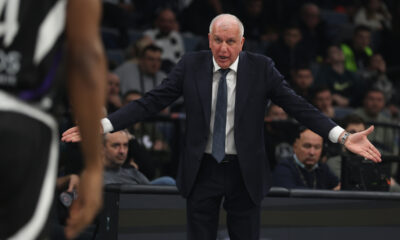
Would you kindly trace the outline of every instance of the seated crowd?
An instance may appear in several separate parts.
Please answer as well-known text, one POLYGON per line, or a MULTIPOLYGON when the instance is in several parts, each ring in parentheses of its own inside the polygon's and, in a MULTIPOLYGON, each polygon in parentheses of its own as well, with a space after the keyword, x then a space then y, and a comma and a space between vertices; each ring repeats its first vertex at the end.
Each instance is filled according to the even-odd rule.
MULTIPOLYGON (((235 14, 243 21, 246 39, 244 49, 266 55, 274 60, 277 68, 284 76, 295 92, 306 99, 327 116, 348 125, 346 116, 356 114, 365 126, 375 124, 375 130, 369 137, 372 143, 385 155, 399 155, 398 128, 399 106, 398 56, 392 55, 398 44, 393 44, 393 39, 397 39, 399 20, 396 11, 400 6, 396 1, 368 0, 360 4, 356 1, 297 1, 291 4, 278 1, 274 3, 260 0, 247 0, 230 3, 218 0, 211 3, 199 1, 145 1, 126 0, 122 1, 104 1, 103 30, 103 40, 107 52, 121 52, 126 61, 109 56, 108 92, 106 108, 108 114, 115 111, 130 101, 140 98, 144 93, 156 87, 185 53, 190 51, 208 49, 207 34, 209 20, 217 14, 227 12, 235 14), (287 12, 283 18, 276 9, 287 12), (114 32, 116 38, 110 38, 109 32, 114 32)), ((303 131, 296 137, 297 127, 296 122, 278 106, 271 103, 266 111, 265 120, 265 131, 266 149, 271 167, 275 172, 274 182, 275 186, 338 189, 340 185, 340 163, 331 162, 341 154, 342 149, 334 144, 322 143, 323 139, 318 139, 320 150, 310 143, 310 153, 300 153, 305 149, 301 145, 304 135, 314 137, 310 130, 303 131), (329 174, 322 177, 328 182, 308 182, 317 173, 329 174), (299 173, 304 173, 305 178, 299 178, 299 173), (293 179, 285 178, 292 174, 293 179)), ((123 162, 118 164, 106 161, 106 175, 126 183, 140 184, 167 175, 175 177, 180 147, 180 136, 185 130, 181 120, 185 116, 181 98, 162 112, 159 118, 132 126, 123 132, 115 133, 120 138, 129 139, 129 148, 121 147, 115 158, 123 162), (128 180, 123 177, 116 177, 117 172, 123 176, 132 175, 133 179, 128 180)), ((68 151, 76 148, 69 146, 64 152, 64 162, 77 161, 77 154, 68 151)), ((79 172, 79 164, 67 164, 62 173, 66 175, 79 172)), ((106 150, 110 140, 118 137, 108 134, 104 137, 106 150)))
MULTIPOLYGON (((271 57, 294 91, 306 99, 322 112, 350 129, 357 124, 357 131, 375 123, 375 130, 369 137, 384 155, 399 155, 398 129, 400 98, 399 73, 398 50, 399 24, 398 8, 400 4, 396 1, 368 0, 360 4, 356 1, 297 1, 291 4, 278 1, 246 0, 229 3, 225 1, 215 0, 212 4, 207 1, 144 1, 126 0, 122 1, 104 1, 103 38, 109 60, 108 88, 106 110, 111 113, 157 86, 186 52, 208 49, 207 34, 209 20, 219 13, 230 12, 238 16, 244 22, 246 39, 244 49, 271 57), (120 52, 123 58, 115 58, 111 53, 120 52), (116 38, 108 36, 111 31, 116 38)), ((104 141, 106 161, 105 183, 151 184, 153 178, 157 184, 160 177, 168 175, 175 178, 180 146, 180 136, 185 129, 181 120, 185 110, 180 99, 169 108, 162 111, 160 119, 137 124, 124 131, 106 135, 104 141)), ((343 149, 333 144, 328 144, 309 130, 304 129, 297 135, 296 122, 278 106, 271 103, 266 111, 265 120, 266 149, 274 176, 274 185, 292 188, 313 188, 340 189, 340 155, 343 149)), ((77 146, 63 146, 60 176, 79 173, 81 163, 77 146)), ((397 164, 393 169, 391 184, 397 181, 397 164)), ((173 178, 168 179, 163 183, 173 184, 173 178)))
MULTIPOLYGON (((367 0, 360 6, 357 1, 295 1, 286 4, 282 1, 245 0, 241 1, 173 1, 137 1, 133 0, 115 1, 104 0, 103 31, 103 40, 109 60, 108 88, 105 108, 107 113, 113 112, 159 85, 172 68, 186 52, 208 49, 207 35, 209 22, 216 15, 223 12, 233 13, 243 21, 245 42, 244 49, 266 55, 274 60, 277 68, 283 75, 296 93, 306 99, 323 113, 336 121, 349 132, 360 132, 372 124, 376 126, 369 139, 383 155, 399 156, 400 64, 399 60, 400 24, 399 15, 400 1, 367 0)), ((184 129, 185 108, 179 98, 175 103, 160 113, 159 117, 104 136, 104 184, 135 184, 174 185, 184 129)), ((342 189, 342 156, 348 153, 337 144, 330 143, 310 130, 298 125, 283 109, 271 102, 265 111, 265 146, 273 176, 273 187, 338 190, 342 189)), ((83 167, 78 145, 62 143, 58 190, 72 192, 79 182, 78 175, 83 167)), ((392 162, 387 182, 391 191, 399 191, 400 173, 397 162, 392 162)), ((72 125, 72 116, 62 118, 64 130, 72 125)))

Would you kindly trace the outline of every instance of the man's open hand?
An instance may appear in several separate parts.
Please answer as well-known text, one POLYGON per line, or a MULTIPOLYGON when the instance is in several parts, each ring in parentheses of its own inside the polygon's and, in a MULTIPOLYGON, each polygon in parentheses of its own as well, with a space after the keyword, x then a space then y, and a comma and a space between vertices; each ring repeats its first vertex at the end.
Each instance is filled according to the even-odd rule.
POLYGON ((350 151, 366 158, 375 162, 381 162, 381 155, 379 151, 371 144, 367 137, 369 134, 373 132, 374 128, 374 126, 370 126, 369 128, 363 131, 352 134, 349 136, 345 143, 345 147, 350 151))

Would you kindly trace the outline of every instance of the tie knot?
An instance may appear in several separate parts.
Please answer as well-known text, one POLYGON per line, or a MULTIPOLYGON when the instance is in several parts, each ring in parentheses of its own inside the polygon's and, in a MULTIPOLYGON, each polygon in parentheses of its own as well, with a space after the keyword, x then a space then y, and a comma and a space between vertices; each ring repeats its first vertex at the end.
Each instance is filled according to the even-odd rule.
POLYGON ((226 69, 222 69, 222 68, 218 70, 224 78, 225 77, 227 77, 225 76, 229 73, 230 69, 231 68, 226 69))

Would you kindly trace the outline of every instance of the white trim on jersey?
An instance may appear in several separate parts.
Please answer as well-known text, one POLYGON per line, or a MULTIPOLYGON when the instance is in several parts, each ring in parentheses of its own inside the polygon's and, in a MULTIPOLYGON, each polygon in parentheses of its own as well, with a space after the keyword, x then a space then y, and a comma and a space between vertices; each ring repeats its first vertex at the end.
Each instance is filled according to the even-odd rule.
POLYGON ((0 91, 0 111, 7 111, 19 113, 35 119, 47 125, 51 130, 52 136, 49 151, 49 159, 46 170, 36 207, 32 216, 24 226, 22 227, 12 236, 8 239, 15 240, 23 240, 36 239, 42 230, 48 217, 54 196, 57 169, 58 151, 58 132, 57 124, 53 118, 48 114, 37 109, 21 101, 1 90, 0 91))
POLYGON ((66 20, 66 8, 67 0, 59 0, 48 13, 44 20, 41 24, 39 28, 36 44, 34 56, 33 60, 35 64, 39 64, 41 61, 47 54, 51 49, 59 37, 63 32, 66 20))

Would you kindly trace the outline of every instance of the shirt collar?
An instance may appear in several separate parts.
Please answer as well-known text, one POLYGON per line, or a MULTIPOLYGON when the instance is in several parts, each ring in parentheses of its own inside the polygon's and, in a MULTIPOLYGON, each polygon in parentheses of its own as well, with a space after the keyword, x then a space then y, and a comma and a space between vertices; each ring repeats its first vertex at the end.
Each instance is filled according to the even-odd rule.
POLYGON ((318 163, 313 166, 311 170, 308 170, 302 162, 300 162, 296 155, 297 154, 293 154, 293 158, 294 158, 296 164, 302 168, 307 170, 309 171, 313 171, 318 168, 319 164, 318 166, 318 163))
MULTIPOLYGON (((239 60, 239 55, 234 62, 229 66, 229 69, 237 73, 238 64, 239 60)), ((213 72, 217 72, 217 71, 222 68, 217 64, 217 62, 215 60, 214 55, 213 58, 213 72)))

